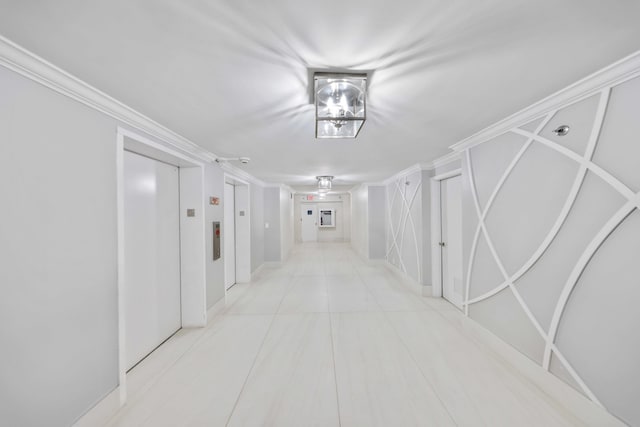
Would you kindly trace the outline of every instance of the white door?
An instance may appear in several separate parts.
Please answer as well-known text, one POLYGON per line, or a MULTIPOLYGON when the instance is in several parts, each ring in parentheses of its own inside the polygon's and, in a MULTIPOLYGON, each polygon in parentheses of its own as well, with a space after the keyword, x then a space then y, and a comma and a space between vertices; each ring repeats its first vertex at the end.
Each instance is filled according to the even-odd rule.
POLYGON ((441 238, 440 242, 442 254, 442 287, 443 297, 462 310, 463 296, 463 284, 462 273, 463 269, 462 256, 462 222, 461 189, 461 178, 460 175, 441 181, 441 238))
POLYGON ((301 238, 303 242, 313 242, 317 241, 318 226, 317 223, 317 209, 316 205, 312 204, 301 204, 301 238))
POLYGON ((225 188, 223 204, 224 204, 223 242, 224 246, 224 253, 223 251, 225 270, 225 289, 228 289, 236 283, 236 256, 235 221, 235 188, 233 184, 225 183, 225 188))
POLYGON ((124 298, 127 370, 133 367, 181 327, 180 250, 179 219, 179 171, 177 167, 129 152, 124 152, 125 275, 124 298))

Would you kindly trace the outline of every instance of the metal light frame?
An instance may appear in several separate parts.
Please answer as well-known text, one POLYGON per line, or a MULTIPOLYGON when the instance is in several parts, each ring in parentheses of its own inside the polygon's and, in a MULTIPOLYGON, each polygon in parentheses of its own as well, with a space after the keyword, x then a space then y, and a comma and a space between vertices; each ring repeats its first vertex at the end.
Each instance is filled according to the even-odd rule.
POLYGON ((315 136, 319 139, 347 139, 356 138, 359 134, 366 120, 366 103, 367 81, 367 74, 363 73, 342 73, 316 72, 314 75, 314 93, 315 115, 315 136), (347 82, 357 80, 359 83, 364 81, 363 97, 363 113, 362 117, 336 117, 326 116, 320 117, 318 111, 318 91, 325 87, 325 86, 318 88, 318 79, 334 79, 338 81, 345 81, 347 82), (333 121, 337 120, 342 121, 362 121, 354 136, 318 136, 318 126, 320 122, 333 121))
POLYGON ((321 192, 328 192, 332 187, 332 181, 334 177, 332 176, 316 176, 316 178, 318 182, 318 191, 321 192))

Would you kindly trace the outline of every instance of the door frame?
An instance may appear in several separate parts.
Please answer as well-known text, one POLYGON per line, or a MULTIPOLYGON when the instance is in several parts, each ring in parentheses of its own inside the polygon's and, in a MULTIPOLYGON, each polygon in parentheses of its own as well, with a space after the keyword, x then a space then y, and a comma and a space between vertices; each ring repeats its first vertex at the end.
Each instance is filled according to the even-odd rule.
MULTIPOLYGON (((250 183, 234 175, 224 172, 224 183, 234 185, 235 203, 234 215, 235 228, 234 232, 235 236, 235 265, 236 283, 249 283, 251 280, 251 216, 250 183), (245 212, 241 217, 241 211, 245 212)), ((226 281, 226 277, 222 284, 225 289, 225 298, 227 294, 226 281)), ((223 208, 223 221, 226 223, 225 213, 223 208)), ((226 262, 225 258, 226 254, 223 253, 223 262, 226 262)), ((222 237, 224 246, 225 233, 222 237)), ((222 229, 224 234, 225 227, 224 223, 222 229)), ((223 197, 223 204, 225 202, 223 197)))
POLYGON ((431 250, 432 272, 432 296, 443 298, 442 265, 442 252, 439 244, 441 235, 442 219, 441 215, 442 211, 441 206, 441 181, 458 176, 462 175, 462 169, 458 168, 435 176, 430 179, 431 207, 431 250))
POLYGON ((206 267, 204 206, 204 163, 155 141, 139 133, 118 126, 116 134, 116 187, 117 223, 117 286, 118 308, 118 346, 119 396, 120 406, 124 405, 127 399, 126 374, 126 346, 125 339, 126 327, 125 304, 125 265, 124 169, 124 150, 129 151, 179 167, 180 241, 181 315, 181 327, 205 327, 207 322, 206 301, 206 267), (195 209, 195 217, 187 217, 186 208, 195 209))

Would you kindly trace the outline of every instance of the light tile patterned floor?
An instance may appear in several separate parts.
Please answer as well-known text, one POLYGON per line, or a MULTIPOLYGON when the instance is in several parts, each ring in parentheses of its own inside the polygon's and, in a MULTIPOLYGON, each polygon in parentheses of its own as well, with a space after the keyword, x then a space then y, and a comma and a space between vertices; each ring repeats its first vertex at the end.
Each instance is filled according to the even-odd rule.
MULTIPOLYGON (((251 284, 237 284, 228 293, 225 308, 204 329, 182 330, 129 374, 129 403, 106 423, 110 426, 477 426, 532 426, 621 425, 618 421, 500 342, 443 300, 418 296, 382 263, 366 263, 345 244, 297 244, 288 261, 281 266, 265 266, 251 284), (529 375, 515 367, 519 364, 529 375)), ((78 425, 89 425, 90 415, 78 425)))

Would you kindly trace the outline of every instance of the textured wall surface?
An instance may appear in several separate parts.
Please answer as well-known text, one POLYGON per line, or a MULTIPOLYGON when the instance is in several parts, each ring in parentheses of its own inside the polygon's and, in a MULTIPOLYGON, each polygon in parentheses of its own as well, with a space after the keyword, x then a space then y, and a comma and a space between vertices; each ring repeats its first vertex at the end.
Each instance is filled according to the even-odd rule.
POLYGON ((635 306, 640 296, 640 145, 637 141, 640 134, 640 78, 636 78, 578 101, 466 151, 463 163, 463 195, 466 278, 466 309, 469 315, 540 364, 628 423, 640 426, 640 407, 637 402, 640 391, 640 335, 637 330, 640 320, 640 310, 635 306), (571 127, 568 135, 558 136, 552 131, 563 124, 571 127))

